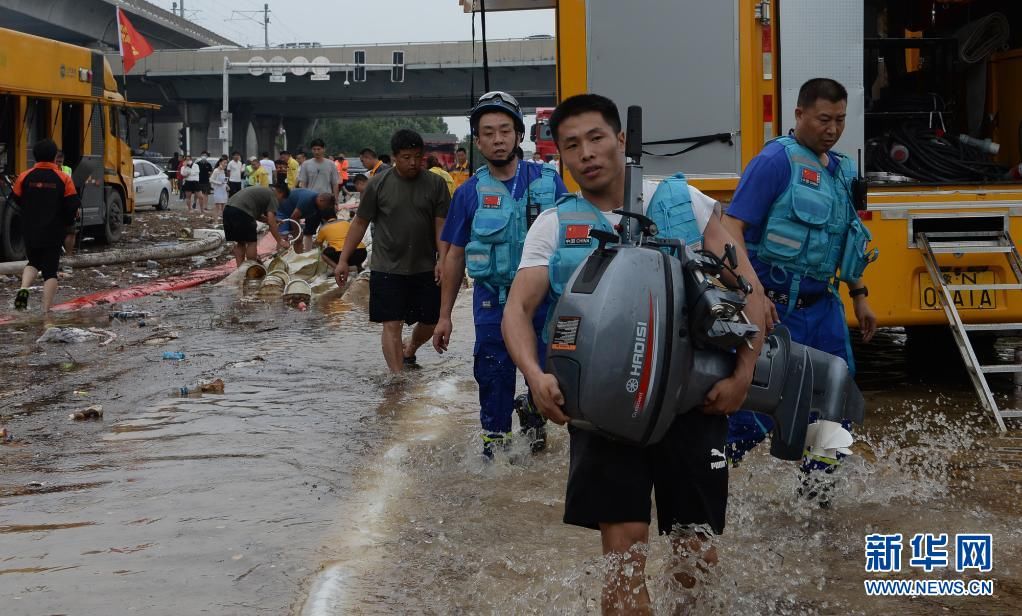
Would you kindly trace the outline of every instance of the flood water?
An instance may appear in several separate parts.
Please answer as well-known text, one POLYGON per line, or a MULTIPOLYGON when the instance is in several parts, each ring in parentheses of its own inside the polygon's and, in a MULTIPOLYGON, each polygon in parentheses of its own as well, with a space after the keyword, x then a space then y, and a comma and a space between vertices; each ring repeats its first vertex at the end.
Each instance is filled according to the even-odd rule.
MULTIPOLYGON (((464 302, 456 311, 454 344, 442 358, 425 347, 418 353, 423 369, 397 378, 385 377, 378 335, 360 304, 327 297, 303 313, 251 297, 227 285, 138 300, 134 307, 155 313, 145 326, 109 322, 101 310, 55 317, 58 323, 101 327, 119 334, 111 344, 35 345, 44 324, 31 316, 0 328, 0 415, 14 438, 0 448, 0 614, 33 614, 587 614, 598 613, 602 570, 598 533, 561 524, 567 463, 567 433, 554 426, 547 452, 533 457, 522 441, 491 463, 481 461, 471 350, 471 317, 464 302), (170 390, 216 378, 226 381, 226 393, 176 398, 170 390), (104 407, 102 421, 72 422, 68 413, 96 403, 104 407), (160 361, 163 351, 185 351, 183 362, 160 361)), ((732 472, 726 534, 716 539, 721 561, 702 584, 695 614, 1009 614, 1022 612, 1022 440, 1018 431, 999 436, 964 381, 916 384, 908 378, 899 332, 882 332, 877 342, 861 349, 860 377, 870 415, 841 471, 830 509, 799 499, 796 467, 759 448, 732 472), (901 532, 907 538, 901 578, 993 579, 995 596, 979 598, 875 598, 864 595, 863 580, 886 576, 864 571, 864 534, 901 532), (908 536, 921 533, 992 533, 994 566, 990 574, 914 570, 908 566, 908 536)), ((653 540, 647 574, 658 613, 670 613, 679 592, 668 580, 669 543, 653 540)))

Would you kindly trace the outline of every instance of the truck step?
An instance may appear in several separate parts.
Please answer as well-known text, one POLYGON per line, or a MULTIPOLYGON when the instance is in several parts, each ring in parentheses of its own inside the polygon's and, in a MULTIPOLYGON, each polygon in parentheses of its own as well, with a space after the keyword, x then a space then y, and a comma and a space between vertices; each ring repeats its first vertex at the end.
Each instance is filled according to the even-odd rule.
POLYGON ((966 331, 991 331, 995 332, 1006 331, 1022 331, 1022 323, 993 323, 991 324, 966 324, 963 326, 966 331))
POLYGON ((1015 373, 1022 372, 1022 365, 1016 364, 1000 364, 996 365, 981 365, 980 368, 983 373, 1015 373))
POLYGON ((969 245, 965 244, 943 245, 938 243, 936 244, 930 244, 930 251, 935 254, 962 254, 985 253, 1009 253, 1013 251, 1013 246, 995 245, 969 245))
POLYGON ((947 289, 951 291, 991 290, 993 291, 1004 290, 1022 290, 1022 284, 1012 284, 987 284, 965 285, 946 285, 947 289))
POLYGON ((1022 418, 1022 410, 1014 409, 1006 409, 998 411, 1002 418, 1022 418))

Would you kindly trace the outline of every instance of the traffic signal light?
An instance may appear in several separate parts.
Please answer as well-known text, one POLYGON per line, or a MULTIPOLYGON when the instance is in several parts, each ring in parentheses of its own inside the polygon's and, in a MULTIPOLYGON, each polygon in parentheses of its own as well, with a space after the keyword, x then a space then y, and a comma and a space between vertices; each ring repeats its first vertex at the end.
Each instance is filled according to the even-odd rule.
POLYGON ((187 127, 183 127, 178 130, 179 136, 179 149, 183 154, 187 154, 187 127))
POLYGON ((404 51, 394 51, 392 57, 391 82, 398 83, 404 82, 405 71, 404 62, 404 51))
POLYGON ((364 82, 367 80, 366 67, 365 68, 366 60, 366 54, 365 50, 356 50, 354 53, 354 64, 356 65, 353 72, 353 82, 364 82))

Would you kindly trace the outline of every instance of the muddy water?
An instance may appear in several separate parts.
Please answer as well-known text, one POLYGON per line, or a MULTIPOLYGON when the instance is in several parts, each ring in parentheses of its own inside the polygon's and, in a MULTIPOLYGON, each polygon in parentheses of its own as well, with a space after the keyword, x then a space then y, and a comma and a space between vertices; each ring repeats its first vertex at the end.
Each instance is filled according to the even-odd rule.
MULTIPOLYGON (((533 458, 521 442, 489 464, 480 460, 467 312, 461 307, 452 351, 441 358, 422 350, 423 370, 401 379, 383 379, 377 332, 359 306, 330 298, 303 314, 224 289, 206 288, 176 296, 152 298, 136 304, 157 314, 145 328, 115 324, 119 339, 106 347, 42 348, 28 343, 41 331, 41 323, 23 320, 0 331, 0 371, 13 377, 0 384, 0 412, 16 440, 0 447, 0 614, 184 614, 597 613, 602 567, 597 533, 560 524, 567 459, 567 433, 553 428, 548 452, 533 458), (227 383, 226 394, 173 399, 168 390, 217 376, 227 383), (103 422, 69 422, 66 415, 75 408, 97 402, 106 409, 103 422), (164 350, 184 350, 189 359, 171 365, 157 359, 164 350), (175 332, 178 338, 155 345, 141 342, 159 332, 175 332)), ((1022 439, 997 437, 964 384, 915 385, 906 380, 898 333, 885 333, 860 371, 872 415, 844 468, 830 510, 798 499, 795 467, 768 457, 765 446, 732 471, 727 531, 717 540, 722 562, 705 582, 696 613, 813 614, 944 613, 995 614, 1022 613, 1021 517, 1022 439), (984 576, 995 579, 995 598, 867 599, 864 568, 863 537, 867 533, 974 532, 994 534, 994 572, 984 576)), ((668 545, 658 539, 650 547, 649 582, 654 599, 665 614, 680 592, 665 581, 668 545)), ((100 312, 67 317, 77 324, 108 326, 100 312)), ((954 571, 923 576, 907 566, 900 577, 956 578, 954 571)))

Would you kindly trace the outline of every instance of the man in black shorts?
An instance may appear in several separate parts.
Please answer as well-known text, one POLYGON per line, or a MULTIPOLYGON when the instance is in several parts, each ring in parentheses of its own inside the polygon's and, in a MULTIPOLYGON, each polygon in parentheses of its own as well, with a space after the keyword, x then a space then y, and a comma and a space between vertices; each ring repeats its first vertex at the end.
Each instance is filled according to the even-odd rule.
POLYGON ((279 233, 275 212, 282 197, 277 190, 259 186, 252 186, 243 189, 229 199, 223 211, 223 226, 226 241, 235 243, 233 251, 237 264, 240 268, 245 260, 258 260, 257 245, 257 221, 263 221, 268 224, 270 233, 276 240, 279 248, 286 249, 290 244, 279 233))
MULTIPOLYGON (((645 583, 645 552, 651 519, 651 491, 655 492, 659 532, 670 535, 676 560, 670 572, 682 588, 672 595, 677 611, 688 610, 696 580, 693 568, 705 571, 718 560, 709 537, 724 531, 728 474, 724 451, 728 425, 726 415, 736 411, 747 395, 761 341, 758 337, 752 348, 738 348, 734 374, 718 382, 707 395, 701 409, 691 409, 677 417, 660 443, 643 448, 622 443, 570 425, 570 464, 563 522, 600 530, 603 549, 610 567, 602 596, 603 613, 652 613, 645 583)), ((550 265, 578 245, 564 234, 572 227, 589 225, 573 208, 588 204, 594 221, 599 215, 611 226, 620 221, 620 215, 612 212, 624 202, 625 174, 624 135, 616 105, 605 97, 589 94, 566 98, 551 115, 550 127, 564 164, 581 188, 580 196, 563 196, 557 207, 542 212, 530 228, 524 246, 522 260, 504 309, 502 329, 508 350, 527 381, 536 406, 549 420, 562 425, 569 419, 561 409, 565 399, 554 376, 544 372, 538 360, 533 319, 537 308, 555 291, 551 279, 563 289, 572 272, 550 265), (580 226, 561 221, 561 207, 565 208, 564 220, 583 220, 580 226)), ((690 186, 688 206, 702 236, 702 247, 718 255, 731 239, 719 220, 719 204, 690 186)), ((749 296, 746 315, 765 331, 766 301, 759 291, 749 296)), ((745 253, 740 253, 738 271, 761 289, 745 253)))
POLYGON ((450 194, 443 179, 435 174, 422 172, 424 145, 421 135, 403 128, 393 135, 390 143, 396 166, 373 176, 367 185, 335 269, 336 282, 343 288, 348 278, 350 262, 371 221, 374 225, 372 254, 370 260, 370 321, 383 324, 382 343, 384 356, 391 372, 398 373, 405 367, 417 367, 415 356, 417 349, 430 339, 439 317, 440 301, 440 268, 437 258, 439 239, 450 203, 450 194), (416 324, 407 343, 402 342, 402 326, 416 324))
POLYGON ((33 151, 36 164, 17 178, 13 186, 12 197, 21 208, 21 224, 28 261, 23 271, 21 287, 15 296, 15 309, 24 310, 28 307, 29 288, 41 272, 44 282, 43 287, 42 312, 49 312, 59 284, 57 276, 61 252, 68 229, 73 232, 75 218, 81 203, 71 178, 54 163, 58 149, 56 143, 48 138, 34 144, 33 151))

